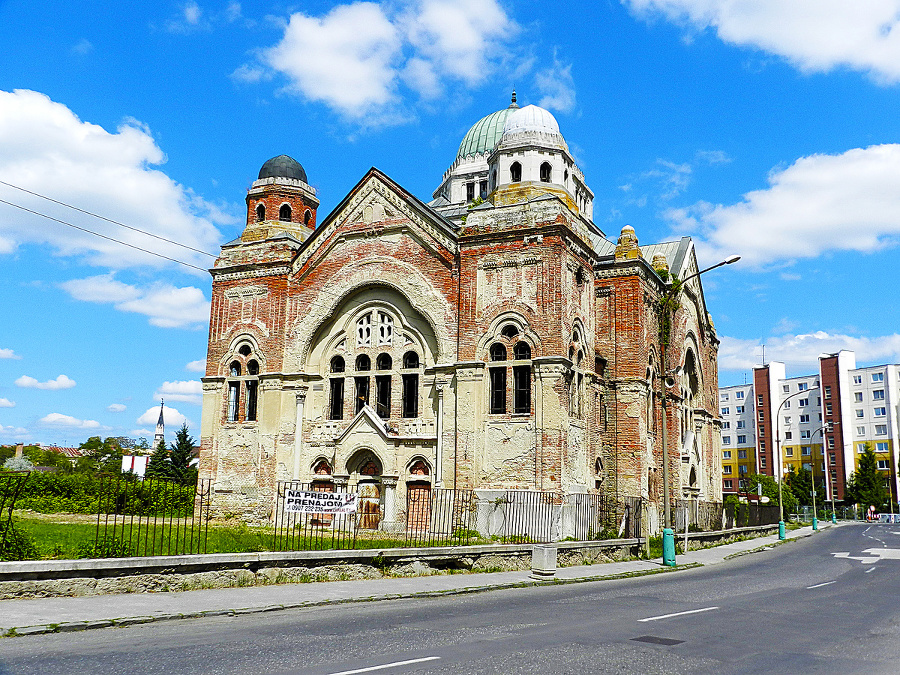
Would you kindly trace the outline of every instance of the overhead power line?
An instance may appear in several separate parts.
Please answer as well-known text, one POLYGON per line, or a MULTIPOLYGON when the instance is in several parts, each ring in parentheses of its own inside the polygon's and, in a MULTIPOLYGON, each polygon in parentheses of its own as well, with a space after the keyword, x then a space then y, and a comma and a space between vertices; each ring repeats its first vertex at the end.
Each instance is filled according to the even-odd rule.
POLYGON ((78 207, 4 181, 0 180, 0 184, 26 193, 79 212, 156 239, 214 258, 219 256, 193 247, 120 222, 95 213, 78 207))
POLYGON ((54 217, 25 207, 5 200, 0 199, 0 203, 5 204, 29 213, 42 217, 78 230, 128 247, 178 264, 205 272, 209 270, 147 249, 114 238, 74 224, 54 217))

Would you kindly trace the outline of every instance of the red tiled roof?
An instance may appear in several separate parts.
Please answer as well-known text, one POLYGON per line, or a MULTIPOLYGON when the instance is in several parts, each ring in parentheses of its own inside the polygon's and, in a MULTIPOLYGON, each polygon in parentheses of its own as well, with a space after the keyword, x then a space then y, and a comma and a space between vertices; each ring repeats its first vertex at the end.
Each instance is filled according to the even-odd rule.
POLYGON ((77 458, 83 456, 83 452, 80 448, 70 447, 47 446, 43 446, 44 450, 60 453, 70 458, 77 458))

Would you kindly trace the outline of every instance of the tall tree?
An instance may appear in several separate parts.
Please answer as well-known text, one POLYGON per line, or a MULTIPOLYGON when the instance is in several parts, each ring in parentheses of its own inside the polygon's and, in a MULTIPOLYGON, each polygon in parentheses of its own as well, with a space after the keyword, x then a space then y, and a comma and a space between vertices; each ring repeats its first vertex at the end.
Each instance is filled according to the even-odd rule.
POLYGON ((101 440, 99 436, 95 436, 80 444, 79 448, 84 451, 84 456, 88 458, 89 462, 76 464, 76 471, 80 465, 84 468, 88 467, 95 472, 116 474, 121 473, 122 461, 122 449, 117 438, 111 437, 101 440))
POLYGON ((194 439, 190 435, 185 422, 182 426, 176 433, 176 441, 171 445, 170 462, 171 477, 184 484, 189 484, 196 481, 197 477, 197 470, 190 465, 193 458, 194 439))
POLYGON ((164 440, 160 440, 150 457, 145 472, 145 477, 150 478, 169 478, 171 473, 171 464, 169 460, 169 453, 164 440))
MULTIPOLYGON (((810 470, 803 468, 795 470, 793 465, 785 479, 786 484, 788 485, 800 504, 807 506, 812 504, 812 474, 810 470)), ((817 506, 824 506, 825 493, 821 483, 816 485, 816 500, 817 506)))
POLYGON ((888 499, 888 494, 884 482, 884 475, 877 469, 877 459, 874 451, 870 443, 866 443, 863 452, 859 457, 857 470, 851 474, 845 489, 846 499, 854 503, 861 505, 864 509, 873 506, 880 510, 884 507, 888 499))

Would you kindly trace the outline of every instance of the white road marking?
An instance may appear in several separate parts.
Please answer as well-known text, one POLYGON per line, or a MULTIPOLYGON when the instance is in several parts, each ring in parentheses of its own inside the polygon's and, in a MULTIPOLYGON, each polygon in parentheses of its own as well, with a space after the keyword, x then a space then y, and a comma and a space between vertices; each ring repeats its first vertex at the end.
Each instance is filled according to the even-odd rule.
POLYGON ((720 608, 717 606, 714 606, 706 608, 691 610, 641 619, 637 620, 640 622, 647 622, 670 618, 715 610, 720 608))
POLYGON ((830 582, 825 582, 807 587, 807 589, 813 589, 825 586, 836 583, 835 581, 828 581, 830 582))
POLYGON ((876 568, 877 567, 873 567, 869 569, 864 573, 869 573, 875 570, 876 568))
POLYGON ((442 657, 432 656, 416 659, 408 660, 386 664, 339 672, 330 674, 331 675, 351 675, 376 671, 394 667, 409 665, 431 661, 439 660, 442 657))

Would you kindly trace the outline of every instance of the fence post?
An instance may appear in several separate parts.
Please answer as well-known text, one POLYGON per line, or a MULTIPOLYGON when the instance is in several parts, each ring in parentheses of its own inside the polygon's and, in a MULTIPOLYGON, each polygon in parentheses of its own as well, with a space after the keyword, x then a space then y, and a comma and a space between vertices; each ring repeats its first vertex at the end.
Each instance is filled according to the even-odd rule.
POLYGON ((538 581, 546 581, 551 580, 555 577, 557 565, 557 544, 535 544, 532 551, 531 578, 538 581))

